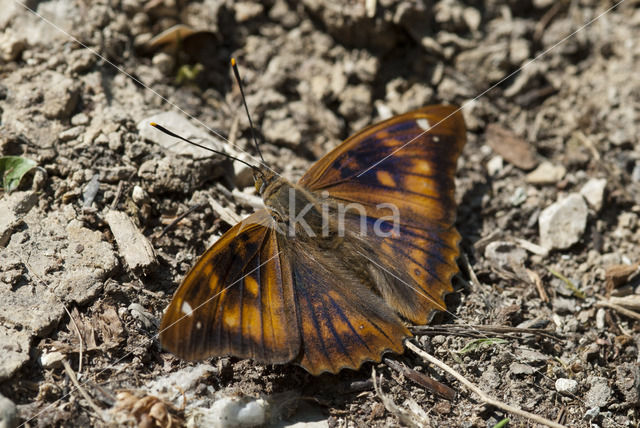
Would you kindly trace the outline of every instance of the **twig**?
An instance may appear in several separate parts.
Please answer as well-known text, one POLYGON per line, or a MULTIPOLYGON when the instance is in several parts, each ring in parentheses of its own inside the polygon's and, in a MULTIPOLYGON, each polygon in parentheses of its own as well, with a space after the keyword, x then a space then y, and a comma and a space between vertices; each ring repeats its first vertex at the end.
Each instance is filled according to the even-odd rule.
POLYGON ((537 290, 541 299, 544 303, 548 303, 549 302, 549 298, 543 285, 540 276, 534 271, 529 269, 525 269, 530 279, 535 283, 536 287, 537 290))
POLYGON ((530 413, 518 408, 511 406, 492 397, 487 394, 456 371, 443 362, 437 359, 410 342, 406 342, 407 347, 415 353, 429 362, 439 367, 446 372, 454 377, 471 391, 477 394, 484 403, 499 408, 512 414, 524 417, 536 423, 542 424, 554 428, 566 428, 562 425, 537 415, 530 413))
POLYGON ((602 296, 597 296, 601 301, 596 303, 596 307, 606 307, 614 310, 628 317, 633 318, 640 321, 640 314, 634 311, 625 308, 617 304, 606 301, 602 296))
POLYGON ((78 381, 75 374, 71 368, 67 360, 65 358, 62 362, 67 373, 69 377, 74 385, 85 399, 96 414, 96 415, 100 420, 104 421, 101 415, 102 413, 102 409, 100 409, 78 381))
POLYGON ((170 224, 166 226, 156 238, 157 240, 161 237, 172 228, 179 222, 193 212, 200 208, 204 206, 204 204, 196 204, 183 213, 173 220, 170 224))
POLYGON ((456 396, 456 392, 451 388, 439 382, 424 374, 412 369, 397 361, 389 358, 384 358, 383 362, 392 369, 401 373, 407 378, 435 394, 440 396, 450 401, 454 400, 456 396))

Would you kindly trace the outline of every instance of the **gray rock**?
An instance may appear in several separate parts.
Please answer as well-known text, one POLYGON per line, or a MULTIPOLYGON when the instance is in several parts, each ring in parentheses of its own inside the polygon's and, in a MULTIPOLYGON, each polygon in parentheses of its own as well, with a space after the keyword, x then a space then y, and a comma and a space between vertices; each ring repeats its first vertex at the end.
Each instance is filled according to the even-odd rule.
POLYGON ((531 366, 530 365, 517 362, 513 362, 509 367, 509 371, 513 374, 517 375, 524 374, 528 375, 533 374, 535 373, 535 369, 531 366))
POLYGON ((617 388, 621 392, 625 399, 626 404, 630 406, 637 407, 640 403, 640 368, 635 363, 623 363, 616 367, 616 378, 615 383, 617 388))
POLYGON ((12 377, 14 373, 22 367, 30 359, 29 354, 31 334, 27 331, 15 329, 4 325, 0 325, 0 348, 2 351, 0 354, 0 382, 12 377))
POLYGON ((542 246, 548 249, 564 249, 568 248, 579 241, 585 230, 587 222, 588 209, 583 197, 579 194, 574 193, 544 209, 539 216, 539 229, 542 246))
POLYGON ((555 313, 561 314, 565 314, 572 313, 576 311, 576 302, 572 299, 567 299, 559 297, 553 298, 553 308, 555 313))
POLYGON ((555 165, 547 161, 541 163, 538 167, 526 176, 526 182, 531 184, 540 185, 557 184, 564 176, 567 170, 561 165, 555 165))
POLYGON ((9 62, 16 60, 27 46, 26 41, 23 37, 19 37, 10 28, 0 34, 0 61, 9 62))
POLYGON ((150 268, 156 264, 156 259, 155 252, 151 244, 135 225, 128 215, 119 211, 111 210, 106 214, 105 218, 115 238, 120 253, 124 259, 128 267, 135 272, 148 272, 150 268))
POLYGON ((56 119, 63 120, 70 117, 80 98, 80 90, 77 82, 59 73, 53 72, 45 72, 43 84, 48 88, 44 93, 44 103, 42 109, 45 116, 50 119, 56 119))
POLYGON ((503 269, 514 270, 514 266, 523 266, 527 258, 527 254, 525 250, 513 243, 504 241, 496 241, 489 243, 485 249, 485 257, 496 267, 503 269))
POLYGON ((22 218, 38 201, 37 195, 34 192, 28 191, 16 192, 4 196, 0 201, 0 247, 6 246, 13 232, 22 222, 22 218))
POLYGON ((555 383, 555 388, 558 393, 562 394, 571 395, 575 395, 578 389, 578 382, 572 379, 564 378, 558 378, 555 383))
POLYGON ((4 350, 0 355, 0 379, 11 377, 29 358, 30 339, 34 336, 43 337, 65 316, 64 304, 84 304, 98 295, 106 278, 113 274, 117 265, 117 260, 110 244, 105 241, 101 232, 90 230, 77 220, 75 210, 69 205, 66 210, 44 215, 38 209, 33 209, 23 217, 21 229, 12 234, 6 249, 0 249, 1 270, 0 281, 0 319, 4 320, 0 335, 0 349, 4 350))
POLYGON ((602 408, 606 406, 612 394, 612 390, 608 385, 608 380, 603 377, 592 377, 590 379, 591 387, 586 394, 585 399, 585 405, 589 407, 598 407, 602 408))
POLYGON ((602 208, 607 180, 605 179, 600 179, 592 178, 584 185, 580 191, 580 193, 586 200, 593 209, 597 212, 602 208))
POLYGON ((17 426, 17 409, 15 404, 9 399, 1 395, 0 396, 0 428, 12 428, 17 426))

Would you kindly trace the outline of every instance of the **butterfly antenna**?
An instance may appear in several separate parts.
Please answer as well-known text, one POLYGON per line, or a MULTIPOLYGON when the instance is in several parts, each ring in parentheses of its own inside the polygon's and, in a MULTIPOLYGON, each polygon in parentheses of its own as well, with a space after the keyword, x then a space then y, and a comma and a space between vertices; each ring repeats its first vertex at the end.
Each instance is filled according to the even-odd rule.
POLYGON ((257 140, 255 134, 254 127, 249 111, 246 101, 245 95, 244 93, 242 81, 240 77, 238 69, 235 58, 231 58, 231 65, 237 82, 240 90, 241 94, 242 101, 244 105, 246 113, 248 117, 250 125, 252 138, 256 147, 258 153, 262 161, 265 162, 263 157, 257 140))
POLYGON ((255 172, 263 175, 259 168, 243 160, 228 154, 194 142, 187 139, 173 132, 154 122, 151 122, 150 125, 168 135, 181 140, 188 143, 200 148, 207 150, 220 155, 241 163, 251 168, 255 172))

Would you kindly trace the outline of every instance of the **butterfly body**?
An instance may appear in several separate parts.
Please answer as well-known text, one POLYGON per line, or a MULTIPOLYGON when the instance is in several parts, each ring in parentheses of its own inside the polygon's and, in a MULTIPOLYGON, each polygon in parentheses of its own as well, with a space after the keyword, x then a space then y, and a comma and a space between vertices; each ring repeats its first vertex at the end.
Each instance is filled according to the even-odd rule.
POLYGON ((266 208, 255 213, 231 229, 203 255, 187 275, 168 308, 161 325, 161 339, 163 346, 181 357, 192 360, 217 355, 231 355, 251 358, 264 363, 297 363, 313 374, 325 372, 335 373, 344 368, 357 369, 364 361, 380 361, 384 352, 402 353, 404 339, 411 336, 401 317, 418 324, 426 324, 436 310, 446 310, 443 295, 452 291, 451 278, 456 272, 459 236, 453 225, 455 214, 453 179, 457 159, 465 142, 464 121, 452 106, 431 106, 393 118, 365 129, 347 140, 311 167, 298 183, 292 183, 263 168, 256 175, 256 188, 262 197, 266 208))

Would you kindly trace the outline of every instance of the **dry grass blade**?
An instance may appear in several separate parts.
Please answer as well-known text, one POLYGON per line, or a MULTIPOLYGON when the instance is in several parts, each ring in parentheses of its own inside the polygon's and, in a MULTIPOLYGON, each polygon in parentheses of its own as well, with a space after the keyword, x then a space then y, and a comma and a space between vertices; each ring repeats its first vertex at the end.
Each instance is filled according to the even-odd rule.
POLYGON ((78 381, 75 373, 70 366, 67 360, 63 360, 62 362, 66 372, 72 382, 76 388, 94 411, 96 415, 99 419, 104 420, 102 416, 102 409, 96 405, 91 397, 82 386, 78 381))
POLYGON ((409 329, 416 335, 453 335, 465 337, 469 337, 486 338, 487 334, 503 338, 518 339, 522 339, 524 335, 535 335, 558 341, 562 341, 563 337, 551 330, 536 328, 522 328, 505 326, 485 325, 472 325, 444 324, 443 325, 427 326, 414 326, 409 329))
POLYGON ((492 397, 487 394, 456 371, 443 362, 437 359, 415 345, 411 342, 407 342, 407 347, 415 353, 432 364, 436 365, 454 377, 470 390, 478 395, 483 402, 487 404, 501 409, 515 415, 521 416, 532 421, 532 422, 542 424, 554 428, 564 428, 564 426, 542 417, 525 411, 521 409, 509 405, 492 397))

